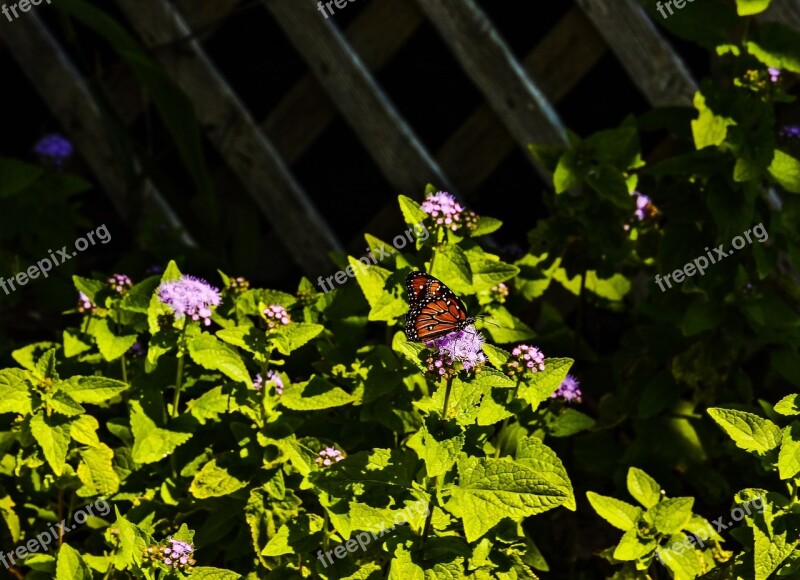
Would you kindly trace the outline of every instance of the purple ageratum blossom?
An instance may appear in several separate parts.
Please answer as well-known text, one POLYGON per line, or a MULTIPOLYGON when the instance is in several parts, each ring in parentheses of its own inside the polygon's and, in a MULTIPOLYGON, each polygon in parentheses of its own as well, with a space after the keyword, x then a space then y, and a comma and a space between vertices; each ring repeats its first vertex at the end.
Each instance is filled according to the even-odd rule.
POLYGON ((427 342, 426 347, 431 348, 435 347, 438 351, 439 358, 442 362, 438 369, 448 366, 447 361, 451 367, 454 362, 461 362, 464 370, 468 371, 485 363, 487 359, 482 350, 485 339, 474 325, 469 325, 465 329, 452 332, 442 337, 427 342))
POLYGON ((204 326, 209 326, 211 322, 210 318, 212 314, 211 307, 219 305, 220 299, 219 290, 201 279, 188 275, 184 275, 177 281, 164 282, 158 287, 157 292, 161 302, 171 307, 177 320, 188 315, 194 322, 202 319, 204 326))
POLYGON ((462 215, 464 208, 452 195, 446 192, 441 191, 435 194, 429 194, 423 202, 421 206, 423 210, 432 217, 437 225, 443 226, 454 231, 458 229, 462 221, 462 215))
POLYGON ((800 125, 786 125, 780 130, 780 135, 787 138, 791 138, 800 139, 800 125))
POLYGON ((128 276, 120 274, 115 274, 106 280, 108 283, 115 292, 122 294, 132 287, 132 281, 128 276))
POLYGON ((511 352, 512 356, 507 363, 506 373, 513 376, 527 372, 534 374, 545 370, 545 357, 539 348, 531 345, 521 344, 514 348, 511 352))
POLYGON ((500 283, 490 288, 490 294, 495 301, 502 303, 504 303, 509 294, 508 286, 504 283, 500 283))
POLYGON ((82 313, 86 312, 90 312, 96 308, 87 295, 81 291, 79 291, 78 305, 77 308, 78 312, 82 313))
POLYGON ((132 356, 139 357, 145 355, 145 347, 137 340, 130 348, 126 353, 128 356, 132 356))
POLYGON ((557 389, 551 396, 551 398, 561 398, 568 402, 574 401, 580 403, 582 399, 582 392, 579 385, 580 385, 579 381, 572 375, 568 374, 557 389))
POLYGON ((647 210, 652 204, 652 200, 647 196, 635 190, 631 195, 635 198, 636 208, 634 215, 638 221, 643 221, 647 216, 647 210))
POLYGON ((63 136, 56 134, 52 134, 44 137, 38 141, 34 147, 34 152, 43 158, 59 166, 66 161, 72 156, 74 149, 73 145, 63 136))
POLYGON ((263 311, 268 327, 270 330, 283 325, 287 325, 292 322, 289 314, 283 306, 272 304, 263 311))
POLYGON ((340 461, 346 457, 343 452, 338 450, 333 447, 327 447, 319 452, 318 456, 315 460, 318 465, 322 467, 327 467, 336 462, 340 461))
POLYGON ((771 67, 770 66, 767 70, 770 77, 771 82, 775 83, 778 82, 779 78, 781 74, 781 70, 777 68, 771 67))
POLYGON ((170 565, 174 568, 190 565, 194 562, 193 557, 195 547, 191 544, 170 538, 168 547, 164 549, 165 558, 163 563, 170 565))
MULTIPOLYGON (((283 394, 284 384, 279 374, 273 370, 268 370, 266 382, 271 383, 275 386, 276 392, 279 396, 283 394)), ((259 372, 256 376, 252 383, 255 390, 260 391, 263 387, 265 380, 259 372)))

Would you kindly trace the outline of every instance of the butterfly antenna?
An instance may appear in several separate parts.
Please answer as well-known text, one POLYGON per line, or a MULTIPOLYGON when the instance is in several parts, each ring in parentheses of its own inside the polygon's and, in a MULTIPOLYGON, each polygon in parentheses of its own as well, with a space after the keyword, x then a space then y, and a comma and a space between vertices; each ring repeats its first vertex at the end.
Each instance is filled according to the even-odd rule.
POLYGON ((495 326, 500 329, 500 325, 496 323, 489 320, 484 320, 491 317, 491 315, 485 314, 482 315, 478 315, 475 317, 477 321, 478 320, 484 321, 484 323, 490 324, 495 326))

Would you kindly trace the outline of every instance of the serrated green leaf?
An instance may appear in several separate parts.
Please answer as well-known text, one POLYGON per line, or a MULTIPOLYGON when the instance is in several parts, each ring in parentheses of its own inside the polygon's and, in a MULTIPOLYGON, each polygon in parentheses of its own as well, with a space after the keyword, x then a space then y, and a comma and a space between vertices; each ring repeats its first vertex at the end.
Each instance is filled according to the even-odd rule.
POLYGON ((354 402, 354 397, 339 387, 319 376, 313 375, 310 380, 304 383, 294 383, 286 387, 279 400, 280 405, 293 410, 304 411, 319 410, 343 406, 354 402))
POLYGON ((31 433, 41 448, 48 463, 56 475, 60 476, 63 471, 70 440, 70 423, 68 419, 57 416, 47 417, 40 411, 30 421, 31 433))
POLYGON ((438 246, 430 270, 430 275, 442 281, 451 289, 459 295, 474 294, 473 281, 473 276, 467 256, 459 246, 453 245, 438 246))
POLYGON ((426 465, 426 470, 429 477, 435 477, 442 476, 452 468, 466 440, 463 433, 459 434, 454 437, 439 441, 428 432, 427 428, 424 424, 421 429, 408 440, 407 446, 416 452, 426 465))
POLYGON ((781 431, 775 424, 754 414, 736 410, 719 408, 709 408, 708 413, 734 441, 739 448, 759 454, 763 454, 777 447, 781 439, 781 431))
POLYGON ((692 509, 694 498, 688 497, 673 498, 666 499, 658 503, 647 512, 649 518, 651 517, 655 527, 659 533, 669 535, 679 532, 689 521, 692 515, 692 509))
POLYGON ((707 106, 705 98, 702 93, 698 91, 695 95, 694 100, 694 104, 699 113, 699 117, 691 122, 692 132, 694 137, 695 145, 698 150, 708 147, 717 146, 721 145, 725 141, 728 131, 728 127, 736 124, 733 119, 723 117, 715 115, 707 106))
POLYGON ((99 423, 96 418, 91 415, 84 414, 72 421, 70 427, 70 434, 71 438, 78 442, 91 447, 99 446, 100 442, 97 433, 99 427, 99 423))
POLYGON ((81 450, 81 456, 82 460, 77 469, 77 475, 85 487, 85 491, 79 490, 78 495, 85 497, 96 496, 107 497, 116 493, 119 489, 120 479, 114 469, 112 463, 115 454, 112 449, 102 443, 97 446, 81 450))
POLYGON ((658 546, 654 539, 646 539, 639 537, 636 528, 629 528, 623 535, 613 553, 613 557, 618 560, 625 561, 630 561, 637 560, 650 553, 658 546))
POLYGON ((137 339, 137 334, 131 334, 119 336, 114 333, 111 328, 111 322, 109 318, 104 318, 97 321, 92 327, 92 332, 102 356, 108 361, 112 361, 117 359, 128 351, 135 343, 137 339))
POLYGON ((796 394, 792 394, 785 397, 775 405, 774 409, 776 412, 785 416, 791 416, 800 415, 800 395, 796 394))
POLYGON ((561 485, 566 493, 566 497, 563 504, 565 508, 575 512, 577 507, 571 482, 562 462, 555 452, 536 437, 525 437, 517 443, 516 458, 519 463, 531 467, 538 472, 551 474, 561 485))
POLYGON ((204 566, 194 567, 189 577, 190 580, 238 580, 243 577, 239 574, 230 570, 204 566))
POLYGON ((646 508, 650 508, 657 504, 661 498, 661 488, 655 480, 642 470, 632 466, 627 473, 627 488, 632 497, 646 508))
POLYGON ((73 276, 73 280, 75 287, 79 292, 83 292, 89 298, 91 302, 96 304, 97 297, 97 293, 104 289, 106 285, 103 281, 80 277, 81 276, 73 276))
POLYGON ((293 323, 288 325, 277 328, 270 337, 277 349, 280 353, 288 356, 295 350, 301 347, 317 336, 324 330, 324 326, 317 324, 297 323, 293 323))
POLYGON ((93 580, 93 575, 91 570, 88 566, 82 559, 80 553, 73 548, 65 543, 60 546, 58 554, 55 580, 93 580))
POLYGON ((771 0, 736 0, 737 12, 740 16, 751 16, 763 12, 770 6, 771 0))
POLYGON ((0 414, 9 413, 24 415, 30 414, 32 410, 30 388, 28 380, 28 373, 20 369, 2 369, 0 372, 0 414))
POLYGON ((187 341, 189 355, 195 363, 206 369, 219 371, 231 379, 249 386, 252 382, 240 355, 231 347, 219 340, 211 334, 201 333, 187 341))
POLYGON ((100 376, 72 376, 68 382, 62 383, 60 387, 75 401, 79 403, 98 404, 107 402, 131 387, 129 385, 121 381, 100 376))
POLYGON ((615 527, 623 531, 627 531, 635 528, 637 522, 642 513, 642 509, 612 497, 604 496, 590 491, 586 493, 589 502, 593 508, 602 518, 615 527))
POLYGON ((794 157, 777 149, 775 155, 768 169, 771 176, 787 191, 793 193, 800 193, 800 161, 794 157))
POLYGON ((194 477, 189 489, 193 496, 199 499, 205 499, 211 497, 221 497, 232 493, 247 486, 247 482, 239 479, 233 475, 227 467, 219 465, 216 458, 208 462, 203 467, 194 477))
POLYGON ((132 401, 130 420, 134 441, 132 456, 135 462, 144 464, 157 462, 168 456, 179 446, 185 443, 192 437, 191 433, 171 431, 157 427, 154 421, 146 415, 138 401, 132 401))
POLYGON ((595 424, 595 420, 587 415, 572 408, 566 408, 559 413, 550 416, 546 422, 547 430, 548 434, 554 437, 568 437, 585 430, 592 428, 595 424))
POLYGON ((419 204, 407 196, 399 195, 398 200, 399 206, 405 222, 407 225, 412 226, 423 222, 430 216, 423 210, 419 204))
POLYGON ((772 574, 794 550, 797 545, 797 535, 785 529, 785 520, 779 519, 772 524, 773 531, 769 534, 765 532, 765 526, 762 518, 752 527, 754 539, 754 564, 755 580, 767 580, 772 574))
POLYGON ((6 495, 0 499, 0 513, 10 533, 11 537, 14 542, 18 542, 21 536, 20 520, 14 509, 16 504, 11 496, 6 495))
POLYGON ((800 471, 800 426, 786 426, 783 431, 778 461, 779 474, 780 478, 784 480, 794 478, 800 471))
POLYGON ((509 517, 516 520, 552 509, 565 501, 567 493, 542 476, 533 469, 507 458, 497 459, 469 457, 458 461, 458 484, 452 488, 450 500, 447 505, 447 509, 462 519, 467 542, 473 542, 481 537, 504 518, 509 517))
POLYGON ((62 390, 58 390, 49 398, 48 403, 52 410, 60 414, 71 417, 85 413, 85 408, 78 403, 65 392, 62 390))
POLYGON ((675 580, 693 580, 703 572, 704 567, 704 563, 696 550, 686 541, 686 537, 682 534, 675 534, 670 537, 666 545, 658 547, 656 553, 661 562, 672 571, 675 580), (678 543, 680 547, 676 546, 678 543))
POLYGON ((554 358, 550 359, 545 359, 545 370, 538 372, 529 377, 527 375, 518 392, 518 397, 523 399, 530 404, 534 410, 544 401, 551 397, 561 384, 566 376, 574 361, 568 358, 554 358))

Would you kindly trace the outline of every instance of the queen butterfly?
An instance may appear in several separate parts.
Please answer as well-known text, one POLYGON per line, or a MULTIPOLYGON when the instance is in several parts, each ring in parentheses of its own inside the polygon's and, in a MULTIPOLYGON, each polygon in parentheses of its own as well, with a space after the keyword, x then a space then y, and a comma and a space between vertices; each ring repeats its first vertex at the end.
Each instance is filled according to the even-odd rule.
POLYGON ((426 342, 465 328, 475 322, 475 318, 468 317, 463 303, 444 283, 424 272, 410 272, 406 278, 406 286, 410 308, 405 320, 405 333, 408 340, 426 342))

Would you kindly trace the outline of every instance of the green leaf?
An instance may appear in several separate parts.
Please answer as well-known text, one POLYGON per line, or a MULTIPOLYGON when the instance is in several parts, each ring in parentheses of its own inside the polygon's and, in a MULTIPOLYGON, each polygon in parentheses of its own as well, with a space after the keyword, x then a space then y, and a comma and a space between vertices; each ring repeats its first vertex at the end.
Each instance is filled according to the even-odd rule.
POLYGON ((431 267, 430 275, 437 278, 458 294, 474 294, 473 276, 467 256, 459 246, 453 245, 437 246, 431 267))
POLYGON ((319 410, 343 406, 354 402, 354 397, 339 387, 314 374, 309 381, 302 383, 294 383, 287 385, 279 400, 280 405, 293 410, 304 411, 319 410))
POLYGON ((777 447, 781 439, 781 431, 775 424, 754 414, 736 410, 717 408, 709 408, 708 413, 733 440, 739 448, 761 455, 777 447))
POLYGON ((776 412, 786 416, 791 416, 800 415, 800 395, 796 394, 792 394, 785 397, 775 405, 774 409, 776 412))
POLYGON ((205 499, 211 497, 221 497, 232 493, 247 486, 247 481, 243 481, 232 475, 228 469, 218 464, 216 457, 203 466, 203 467, 194 477, 189 489, 194 496, 199 499, 205 499))
POLYGON ((565 378, 574 361, 568 358, 553 358, 551 359, 545 359, 545 370, 537 372, 529 378, 526 376, 525 381, 520 386, 517 396, 529 403, 534 410, 544 401, 551 397, 561 384, 565 378))
POLYGON ((658 557, 664 565, 668 567, 672 572, 675 580, 693 580, 703 572, 704 564, 696 550, 686 540, 687 537, 682 534, 674 534, 668 539, 668 543, 664 546, 659 546, 656 552, 658 557))
POLYGON ((91 302, 96 304, 97 294, 107 286, 103 281, 80 277, 81 276, 73 275, 73 282, 77 290, 87 295, 91 302))
POLYGON ((120 304, 122 309, 132 312, 146 314, 150 305, 150 301, 161 282, 161 278, 157 276, 151 276, 130 288, 120 304))
POLYGON ((131 401, 131 414, 130 419, 134 442, 132 457, 135 462, 143 464, 157 462, 171 454, 177 447, 185 443, 192 437, 191 433, 171 431, 157 427, 155 423, 144 412, 139 401, 131 401))
POLYGON ((115 360, 126 353, 133 345, 137 340, 137 334, 131 334, 119 336, 114 333, 111 328, 111 322, 109 318, 104 318, 97 321, 92 326, 92 333, 96 341, 101 354, 107 362, 115 360))
POLYGON ((800 425, 789 426, 784 428, 778 460, 779 474, 780 478, 784 480, 794 478, 800 471, 800 425))
POLYGON ((421 207, 417 202, 408 197, 403 195, 398 195, 398 201, 405 223, 410 226, 414 226, 426 220, 429 216, 421 207))
POLYGON ((48 463, 56 475, 60 476, 63 471, 70 440, 70 430, 69 419, 57 416, 47 417, 40 411, 30 420, 31 433, 41 448, 48 463))
POLYGON ((271 338, 280 353, 288 356, 295 350, 304 345, 317 336, 324 330, 324 326, 317 324, 297 323, 293 323, 288 325, 277 328, 273 333, 271 338))
POLYGON ((755 580, 767 580, 772 574, 795 549, 797 545, 797 534, 784 528, 788 527, 793 528, 793 526, 787 526, 785 518, 777 519, 772 524, 772 530, 769 534, 764 530, 769 527, 763 521, 761 516, 752 527, 754 539, 754 562, 755 580))
POLYGON ((728 127, 736 124, 733 119, 717 116, 707 107, 705 99, 702 93, 698 91, 695 95, 694 100, 694 104, 699 112, 699 117, 691 122, 695 145, 698 150, 708 147, 722 145, 727 137, 728 127))
POLYGON ((565 469, 560 459, 555 452, 536 437, 526 437, 518 441, 516 453, 516 458, 519 463, 531 467, 538 472, 552 475, 563 487, 567 494, 563 504, 565 508, 575 512, 577 507, 571 482, 565 469))
POLYGON ((577 169, 576 162, 576 154, 571 151, 567 151, 560 157, 553 176, 553 181, 556 193, 560 194, 577 187, 581 182, 581 177, 577 169))
POLYGON ((589 502, 598 515, 604 519, 613 526, 623 531, 627 531, 635 528, 638 520, 642 513, 642 509, 612 497, 604 496, 590 491, 586 493, 589 502))
POLYGON ((206 369, 219 371, 231 379, 249 386, 251 382, 249 374, 240 356, 233 348, 222 342, 211 334, 202 333, 188 340, 188 351, 193 361, 197 364, 206 369))
POLYGON ((70 417, 79 415, 85 412, 85 408, 72 399, 67 393, 62 390, 60 390, 53 393, 52 397, 47 401, 52 410, 63 415, 70 417))
POLYGON ((740 16, 751 16, 763 12, 770 6, 771 0, 736 0, 737 12, 740 16))
POLYGON ((30 388, 28 380, 28 373, 20 369, 2 369, 0 372, 0 414, 9 413, 24 415, 30 414, 32 410, 30 388))
POLYGON ((775 155, 768 169, 771 176, 787 191, 793 193, 800 193, 800 162, 795 157, 776 149, 775 155))
POLYGON ((624 533, 619 543, 613 553, 613 557, 618 560, 625 561, 630 561, 637 560, 653 551, 658 546, 654 539, 644 539, 639 537, 636 528, 631 528, 624 533))
POLYGON ((86 489, 78 491, 78 495, 85 497, 96 496, 107 497, 116 493, 119 489, 120 479, 112 465, 114 454, 112 449, 102 443, 97 446, 82 450, 81 455, 82 460, 77 469, 77 474, 86 489))
POLYGON ((657 504, 661 498, 661 488, 655 480, 642 470, 632 466, 627 473, 627 488, 632 497, 633 497, 646 508, 650 508, 657 504))
POLYGON ((14 159, 4 157, 0 157, 0 198, 10 197, 26 190, 39 180, 45 172, 43 168, 25 163, 14 159))
POLYGON ((428 432, 427 428, 424 424, 421 429, 408 440, 407 446, 416 452, 426 465, 426 469, 428 477, 436 477, 445 475, 453 466, 464 445, 466 439, 463 433, 459 434, 454 437, 442 440, 438 440, 428 432))
POLYGON ((658 532, 669 535, 680 531, 689 521, 692 515, 692 509, 694 498, 688 497, 665 499, 647 511, 647 516, 652 518, 653 523, 658 532))
POLYGON ((459 483, 452 488, 451 498, 447 505, 447 509, 462 519, 467 542, 473 542, 481 537, 507 516, 517 520, 549 510, 563 503, 567 496, 567 492, 541 476, 536 470, 506 458, 496 459, 469 457, 458 461, 459 483))
POLYGON ((91 447, 99 446, 100 442, 97 433, 99 427, 99 423, 96 418, 91 415, 85 414, 74 419, 70 426, 70 434, 71 438, 78 442, 91 447))
POLYGON ((92 580, 93 576, 92 571, 82 559, 80 553, 64 542, 59 549, 57 561, 55 580, 92 580))
POLYGON ((586 175, 585 178, 587 184, 604 199, 623 209, 633 206, 630 196, 627 183, 625 177, 621 171, 610 165, 604 164, 590 170, 586 175))
POLYGON ((21 536, 20 520, 16 512, 14 511, 15 503, 11 496, 6 495, 0 499, 0 513, 9 530, 11 537, 14 542, 18 542, 21 536))
POLYGON ((91 345, 83 340, 83 334, 74 329, 65 329, 62 334, 64 353, 65 358, 70 358, 78 355, 91 349, 91 345))
POLYGON ((262 556, 275 557, 295 553, 299 542, 314 535, 322 529, 324 520, 315 514, 303 514, 298 517, 288 522, 280 527, 277 532, 270 540, 261 552, 262 556))
POLYGON ((502 227, 503 222, 497 219, 490 217, 480 216, 475 228, 469 232, 469 236, 473 238, 487 235, 493 233, 502 227))
POLYGON ((595 420, 581 412, 571 408, 566 408, 556 415, 548 417, 546 421, 547 429, 548 434, 554 437, 568 437, 585 430, 592 428, 595 424, 595 420))
POLYGON ((773 67, 800 74, 800 33, 793 29, 780 23, 762 23, 759 27, 756 39, 746 42, 747 51, 767 67, 773 67))
POLYGON ((192 572, 189 576, 189 580, 238 580, 242 578, 242 576, 234 571, 212 567, 201 566, 193 568, 192 572))
POLYGON ((105 403, 117 396, 131 387, 129 385, 121 381, 100 376, 75 376, 70 378, 68 382, 61 384, 61 388, 66 391, 73 400, 79 403, 98 404, 105 403))

